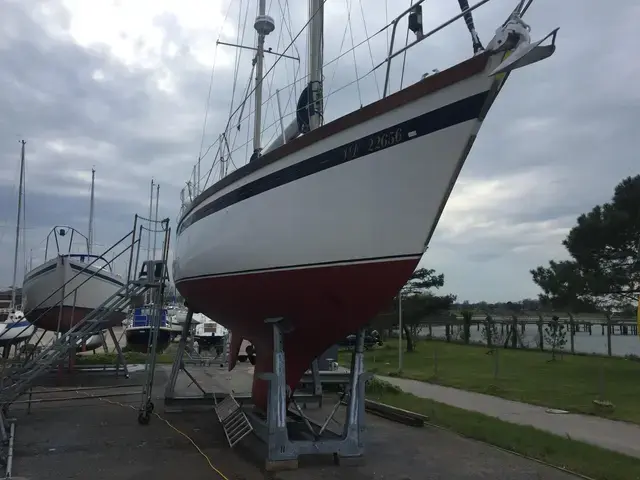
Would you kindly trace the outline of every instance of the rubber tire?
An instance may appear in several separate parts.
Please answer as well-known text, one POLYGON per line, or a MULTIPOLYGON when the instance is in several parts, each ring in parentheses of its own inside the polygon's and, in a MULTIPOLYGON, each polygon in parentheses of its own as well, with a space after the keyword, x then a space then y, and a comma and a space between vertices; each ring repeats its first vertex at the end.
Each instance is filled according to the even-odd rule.
POLYGON ((138 416, 138 423, 141 425, 148 425, 150 421, 150 415, 146 412, 140 412, 138 416))

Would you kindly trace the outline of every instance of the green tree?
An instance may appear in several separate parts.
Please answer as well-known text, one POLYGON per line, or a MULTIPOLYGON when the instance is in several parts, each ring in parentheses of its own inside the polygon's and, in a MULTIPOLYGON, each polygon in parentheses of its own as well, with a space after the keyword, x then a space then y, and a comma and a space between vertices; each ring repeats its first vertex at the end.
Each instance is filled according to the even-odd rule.
POLYGON ((556 361, 556 355, 557 351, 562 351, 567 342, 565 325, 561 323, 558 316, 553 316, 552 319, 545 328, 544 333, 546 343, 551 347, 552 357, 552 361, 556 361))
MULTIPOLYGON (((436 274, 435 270, 431 269, 422 268, 416 270, 403 288, 400 293, 402 297, 402 308, 403 330, 407 343, 407 352, 412 352, 415 348, 415 344, 414 333, 426 317, 440 313, 448 310, 457 297, 450 295, 439 296, 434 294, 431 290, 441 288, 444 284, 444 274, 436 274)), ((397 296, 394 303, 397 312, 399 296, 397 296)))
POLYGON ((626 306, 640 294, 640 175, 624 179, 616 187, 611 201, 595 207, 589 212, 578 217, 577 222, 563 242, 572 259, 564 261, 550 261, 548 267, 539 267, 531 271, 535 283, 542 289, 541 302, 556 309, 569 309, 575 312, 582 311, 592 311, 597 308, 609 310, 626 306))

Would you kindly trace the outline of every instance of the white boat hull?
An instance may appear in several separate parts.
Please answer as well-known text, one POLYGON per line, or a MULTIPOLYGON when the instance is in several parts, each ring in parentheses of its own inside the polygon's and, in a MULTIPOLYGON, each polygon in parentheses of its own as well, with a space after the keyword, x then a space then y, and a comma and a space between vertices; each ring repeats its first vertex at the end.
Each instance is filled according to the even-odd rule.
POLYGON ((485 53, 300 137, 235 172, 203 192, 185 212, 178 225, 173 273, 176 286, 190 307, 218 321, 233 332, 229 366, 233 368, 243 339, 248 339, 258 351, 252 396, 257 405, 266 405, 267 385, 258 374, 272 370, 273 333, 265 319, 281 317, 288 322, 286 338, 286 382, 293 390, 313 359, 345 336, 356 331, 387 306, 414 271, 429 242, 452 189, 482 123, 505 78, 488 76, 502 61, 502 56, 485 53))
MULTIPOLYGON (((418 258, 422 255, 457 175, 470 139, 478 132, 481 122, 478 118, 480 103, 471 101, 478 110, 472 118, 344 163, 282 185, 233 204, 201 219, 178 233, 174 271, 176 282, 204 276, 229 275, 287 267, 292 268, 341 262, 418 258)), ((392 134, 412 119, 471 97, 488 93, 493 81, 484 71, 477 75, 315 143, 252 173, 216 193, 192 211, 196 214, 234 190, 320 154, 390 128, 392 134)), ((496 66, 501 56, 489 64, 496 66)))
MULTIPOLYGON (((125 284, 119 276, 105 270, 101 270, 66 256, 59 256, 35 268, 26 275, 23 286, 26 316, 36 327, 48 330, 65 332, 89 313, 99 307, 125 284), (64 300, 63 295, 62 285, 64 285, 64 300), (62 311, 58 307, 62 304, 62 311)), ((126 314, 119 312, 111 312, 103 317, 105 328, 118 325, 124 320, 126 314)))

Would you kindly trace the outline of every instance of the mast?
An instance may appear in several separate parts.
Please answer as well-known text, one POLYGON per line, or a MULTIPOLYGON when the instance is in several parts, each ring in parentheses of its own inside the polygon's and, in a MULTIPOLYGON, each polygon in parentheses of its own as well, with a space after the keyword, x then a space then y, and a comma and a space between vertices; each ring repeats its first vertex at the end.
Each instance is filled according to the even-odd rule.
POLYGON ((23 188, 25 165, 25 147, 26 141, 21 139, 21 151, 20 174, 19 181, 18 204, 16 228, 16 232, 14 256, 13 276, 12 289, 11 309, 14 310, 16 303, 16 292, 17 270, 18 255, 20 235, 21 222, 22 204, 23 188))
POLYGON ((155 221, 153 237, 154 237, 153 246, 153 259, 157 258, 156 257, 157 234, 158 216, 159 194, 160 185, 158 183, 156 186, 156 192, 155 215, 155 221))
POLYGON ((261 116, 264 58, 264 45, 265 37, 275 29, 275 22, 270 16, 266 15, 266 0, 259 0, 259 13, 254 23, 254 27, 258 34, 257 52, 255 58, 256 72, 255 83, 256 81, 255 94, 255 107, 254 126, 253 149, 252 159, 256 158, 260 155, 261 147, 261 116))
POLYGON ((280 112, 281 134, 266 148, 265 153, 270 152, 301 135, 322 125, 323 117, 323 96, 322 92, 323 70, 323 37, 324 15, 324 0, 308 0, 308 13, 309 17, 308 36, 308 52, 307 65, 309 77, 309 82, 303 91, 298 102, 298 111, 295 117, 285 129, 282 124, 282 115, 280 112))
POLYGON ((313 130, 322 125, 323 101, 322 95, 323 65, 323 35, 324 13, 324 0, 309 0, 309 16, 310 20, 309 31, 309 39, 308 43, 309 47, 308 56, 309 84, 309 129, 313 130))
MULTIPOLYGON (((150 195, 149 211, 148 224, 148 234, 147 257, 147 261, 151 260, 150 256, 151 250, 151 241, 152 223, 153 201, 154 179, 151 180, 150 195)), ((155 227, 152 229, 155 230, 155 227)))
POLYGON ((90 255, 92 254, 93 236, 93 230, 94 208, 94 199, 95 177, 95 168, 92 168, 91 188, 90 203, 89 221, 88 232, 88 254, 90 255))

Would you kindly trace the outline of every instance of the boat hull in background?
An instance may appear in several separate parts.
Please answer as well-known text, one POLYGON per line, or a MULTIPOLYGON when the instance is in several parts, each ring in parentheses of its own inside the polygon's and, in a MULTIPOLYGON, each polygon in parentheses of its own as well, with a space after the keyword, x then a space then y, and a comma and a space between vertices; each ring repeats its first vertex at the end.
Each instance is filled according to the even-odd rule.
MULTIPOLYGON (((105 270, 95 273, 98 269, 75 260, 67 256, 59 256, 37 267, 27 274, 24 281, 23 290, 25 298, 25 315, 37 328, 52 331, 66 332, 120 289, 125 284, 119 276, 105 270), (65 297, 60 308, 63 293, 61 288, 65 284, 65 297)), ((107 312, 100 318, 105 328, 119 326, 127 315, 122 312, 107 312)))
POLYGON ((14 318, 14 314, 9 314, 6 321, 0 323, 0 347, 15 345, 27 341, 32 336, 35 331, 35 329, 27 319, 23 317, 21 318, 14 318))
MULTIPOLYGON (((125 330, 125 336, 127 343, 127 349, 133 351, 147 354, 149 338, 152 326, 140 326, 138 327, 130 327, 125 330)), ((165 350, 168 346, 171 340, 171 329, 167 327, 159 327, 158 334, 157 350, 159 353, 165 350)))
POLYGON ((267 384, 257 376, 272 369, 273 334, 265 319, 283 316, 288 330, 284 337, 287 383, 293 391, 312 360, 343 338, 361 328, 390 303, 414 271, 432 235, 442 211, 486 113, 502 83, 486 75, 501 62, 502 55, 481 55, 322 127, 287 144, 229 175, 201 195, 184 215, 178 227, 174 274, 176 286, 191 308, 205 314, 254 344, 258 350, 252 397, 257 406, 266 407, 267 384))

